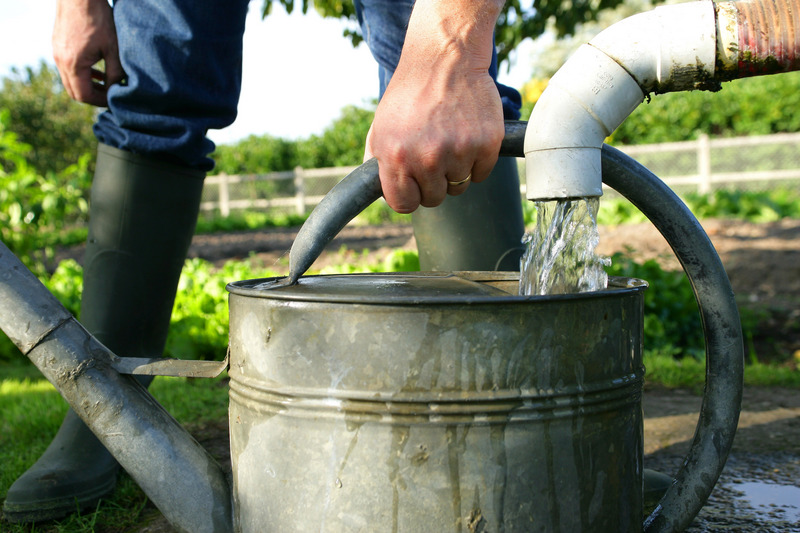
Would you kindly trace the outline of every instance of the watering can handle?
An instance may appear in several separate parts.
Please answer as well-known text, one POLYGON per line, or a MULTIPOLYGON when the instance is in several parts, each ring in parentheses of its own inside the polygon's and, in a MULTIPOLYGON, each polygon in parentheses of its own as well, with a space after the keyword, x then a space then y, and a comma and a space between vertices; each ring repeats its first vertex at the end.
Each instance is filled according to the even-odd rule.
MULTIPOLYGON (((382 196, 377 160, 372 158, 353 171, 335 186, 331 190, 314 209, 300 230, 290 250, 290 264, 289 275, 280 285, 293 284, 307 271, 323 250, 347 223, 382 196)), ((523 153, 524 137, 528 122, 516 121, 505 121, 505 135, 498 155, 505 156, 521 157, 523 153)))
POLYGON ((726 462, 737 427, 743 389, 744 349, 740 318, 731 285, 717 252, 699 222, 675 193, 646 168, 618 150, 608 146, 602 146, 602 168, 603 182, 624 196, 642 212, 667 240, 689 279, 700 310, 706 347, 706 377, 703 400, 693 442, 673 484, 644 524, 645 533, 683 531, 692 521, 708 498, 726 462))
MULTIPOLYGON (((604 146, 602 152, 602 180, 634 204, 654 225, 669 243, 690 281, 700 309, 706 345, 706 383, 700 415, 693 443, 676 479, 656 509, 645 521, 645 533, 681 531, 689 525, 707 499, 722 470, 733 442, 740 412, 743 384, 744 351, 738 311, 728 277, 713 245, 695 217, 673 191, 647 169, 614 148, 604 146)), ((293 283, 308 269, 324 248, 352 218, 381 196, 377 161, 373 159, 365 163, 341 181, 319 204, 299 232, 290 252, 290 275, 284 283, 293 283)), ((526 122, 506 121, 506 134, 500 154, 522 158, 526 122)))

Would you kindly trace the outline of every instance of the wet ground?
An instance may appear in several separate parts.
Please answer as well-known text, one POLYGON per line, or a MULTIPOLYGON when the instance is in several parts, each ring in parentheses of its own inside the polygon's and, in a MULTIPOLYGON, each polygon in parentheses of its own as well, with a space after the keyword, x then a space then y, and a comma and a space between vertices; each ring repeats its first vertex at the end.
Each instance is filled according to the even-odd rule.
MULTIPOLYGON (((687 532, 700 533, 723 531, 750 533, 800 533, 800 390, 749 388, 745 392, 739 425, 732 452, 720 478, 709 499, 687 532)), ((643 404, 645 415, 645 467, 671 474, 677 472, 683 462, 697 423, 700 398, 685 391, 645 391, 643 404)))
MULTIPOLYGON (((744 452, 738 452, 731 455, 720 479, 711 496, 687 532, 692 533, 726 531, 733 532, 796 533, 800 531, 800 456, 789 453, 772 453, 764 454, 744 452)), ((660 454, 649 459, 649 464, 677 468, 681 463, 683 456, 660 454)))

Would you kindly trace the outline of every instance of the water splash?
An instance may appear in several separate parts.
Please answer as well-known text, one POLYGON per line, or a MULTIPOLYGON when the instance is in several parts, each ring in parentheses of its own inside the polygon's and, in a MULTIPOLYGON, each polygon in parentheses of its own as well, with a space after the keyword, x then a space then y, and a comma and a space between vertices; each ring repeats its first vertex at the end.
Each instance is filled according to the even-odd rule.
POLYGON ((600 198, 581 198, 534 203, 537 215, 536 225, 533 232, 525 235, 523 241, 526 248, 521 261, 519 295, 532 295, 561 294, 601 290, 606 288, 608 279, 604 267, 610 264, 610 259, 595 255, 595 249, 600 240, 596 221, 600 198))

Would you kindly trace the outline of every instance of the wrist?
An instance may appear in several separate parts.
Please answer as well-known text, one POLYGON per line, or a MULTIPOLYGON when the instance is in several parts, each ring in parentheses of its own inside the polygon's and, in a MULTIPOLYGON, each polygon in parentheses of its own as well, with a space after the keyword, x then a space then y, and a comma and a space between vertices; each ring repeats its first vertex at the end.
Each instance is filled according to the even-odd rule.
POLYGON ((499 0, 417 0, 409 22, 405 46, 409 51, 448 56, 455 56, 460 61, 465 61, 465 66, 482 69, 488 68, 494 44, 494 27, 505 1, 499 0))

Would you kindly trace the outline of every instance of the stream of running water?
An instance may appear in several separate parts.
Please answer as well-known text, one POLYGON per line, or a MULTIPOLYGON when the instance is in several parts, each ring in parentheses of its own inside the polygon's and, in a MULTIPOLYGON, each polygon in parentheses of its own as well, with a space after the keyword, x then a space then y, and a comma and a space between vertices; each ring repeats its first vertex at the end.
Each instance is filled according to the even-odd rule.
POLYGON ((562 294, 606 289, 608 278, 604 267, 610 264, 610 259, 595 255, 595 249, 599 241, 597 225, 597 214, 600 198, 581 198, 554 201, 534 202, 537 215, 536 226, 532 233, 526 234, 523 240, 526 248, 521 261, 519 295, 532 295, 562 294))

